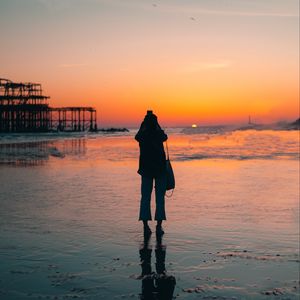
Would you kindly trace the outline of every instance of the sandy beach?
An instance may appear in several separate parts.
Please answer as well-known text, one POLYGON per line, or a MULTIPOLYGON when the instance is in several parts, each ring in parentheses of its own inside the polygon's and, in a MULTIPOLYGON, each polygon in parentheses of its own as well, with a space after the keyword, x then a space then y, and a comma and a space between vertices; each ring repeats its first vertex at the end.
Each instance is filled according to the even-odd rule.
POLYGON ((133 139, 134 131, 127 134, 107 135, 67 136, 52 138, 19 137, 18 144, 3 138, 0 147, 0 176, 1 182, 0 205, 0 299, 141 299, 143 280, 141 254, 146 252, 150 261, 151 272, 157 273, 157 258, 163 256, 163 263, 168 275, 175 277, 176 283, 173 295, 174 299, 299 299, 299 173, 298 150, 299 136, 297 131, 246 131, 212 134, 187 134, 170 130, 169 144, 177 186, 172 197, 166 199, 167 221, 164 226, 166 232, 161 241, 157 241, 154 233, 145 244, 141 224, 137 221, 140 197, 140 178, 137 173, 138 155, 138 145, 133 139))

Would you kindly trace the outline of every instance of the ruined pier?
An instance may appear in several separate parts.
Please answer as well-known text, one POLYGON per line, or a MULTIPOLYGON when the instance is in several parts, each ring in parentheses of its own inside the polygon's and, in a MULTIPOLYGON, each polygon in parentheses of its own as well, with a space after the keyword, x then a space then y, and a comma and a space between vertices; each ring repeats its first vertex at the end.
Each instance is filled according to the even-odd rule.
POLYGON ((56 108, 50 106, 48 101, 50 97, 43 95, 41 84, 37 83, 16 83, 9 80, 0 78, 0 132, 41 132, 64 131, 69 131, 73 132, 80 131, 97 131, 97 111, 92 107, 62 107, 56 108))

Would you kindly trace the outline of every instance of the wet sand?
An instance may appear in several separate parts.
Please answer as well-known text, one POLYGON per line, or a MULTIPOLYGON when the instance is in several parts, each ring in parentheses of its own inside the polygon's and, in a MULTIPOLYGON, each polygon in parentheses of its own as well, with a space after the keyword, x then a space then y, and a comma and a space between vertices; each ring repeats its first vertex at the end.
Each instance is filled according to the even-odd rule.
POLYGON ((179 158, 172 161, 178 184, 172 198, 166 198, 167 220, 164 227, 166 232, 159 244, 154 233, 145 244, 141 226, 137 219, 140 196, 140 179, 136 172, 137 166, 137 146, 130 137, 98 137, 53 141, 24 151, 24 145, 10 151, 10 161, 2 146, 2 163, 0 167, 1 188, 0 201, 0 299, 140 299, 145 275, 142 254, 146 252, 148 261, 147 272, 157 277, 157 260, 159 256, 159 268, 164 267, 168 275, 175 277, 176 283, 173 296, 178 299, 298 299, 299 295, 299 201, 299 163, 293 159, 182 159, 182 154, 187 148, 186 137, 175 136, 172 156, 179 158))

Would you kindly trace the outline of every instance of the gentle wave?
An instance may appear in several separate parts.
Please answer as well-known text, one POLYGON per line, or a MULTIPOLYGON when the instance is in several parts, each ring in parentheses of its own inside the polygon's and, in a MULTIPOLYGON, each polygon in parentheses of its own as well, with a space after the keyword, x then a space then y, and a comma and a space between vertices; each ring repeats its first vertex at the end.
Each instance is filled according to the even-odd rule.
MULTIPOLYGON (((270 130, 258 131, 254 130, 240 131, 222 131, 212 133, 184 134, 181 129, 166 129, 169 136, 169 142, 168 140, 171 161, 186 161, 211 159, 230 160, 249 160, 253 159, 266 160, 299 160, 299 131, 274 131, 270 130)), ((48 134, 27 134, 23 135, 19 134, 0 136, 0 164, 12 163, 16 161, 20 162, 37 161, 47 161, 51 158, 56 158, 63 159, 68 157, 72 158, 80 159, 84 157, 90 160, 125 161, 138 159, 138 145, 134 138, 135 131, 133 130, 128 133, 119 133, 115 134, 101 133, 96 133, 86 134, 82 133, 48 134)))
POLYGON ((279 159, 298 160, 299 158, 299 153, 281 153, 283 154, 262 155, 200 155, 202 154, 196 155, 177 155, 173 157, 174 162, 175 161, 189 161, 196 160, 215 159, 236 160, 253 160, 257 159, 259 160, 261 159, 266 160, 279 159))

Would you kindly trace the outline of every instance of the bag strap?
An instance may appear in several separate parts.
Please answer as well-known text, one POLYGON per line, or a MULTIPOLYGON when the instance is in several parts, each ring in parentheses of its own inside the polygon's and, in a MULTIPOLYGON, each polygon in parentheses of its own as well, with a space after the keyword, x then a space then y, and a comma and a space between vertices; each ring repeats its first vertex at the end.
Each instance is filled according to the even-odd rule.
POLYGON ((167 139, 165 142, 166 146, 167 158, 168 161, 169 159, 169 153, 167 139))

